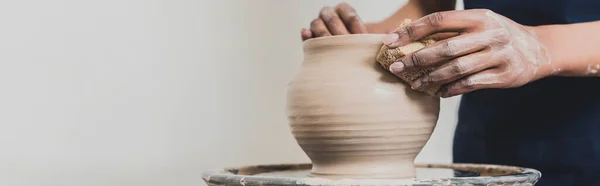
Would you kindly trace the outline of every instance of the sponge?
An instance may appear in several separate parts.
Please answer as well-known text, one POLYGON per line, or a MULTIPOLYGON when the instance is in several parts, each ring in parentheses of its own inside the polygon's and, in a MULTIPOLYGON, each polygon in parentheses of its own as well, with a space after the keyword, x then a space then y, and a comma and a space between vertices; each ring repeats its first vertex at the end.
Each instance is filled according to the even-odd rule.
MULTIPOLYGON (((419 50, 436 42, 435 40, 431 39, 425 39, 392 49, 389 48, 384 44, 379 51, 376 56, 376 60, 384 69, 389 69, 390 65, 406 55, 410 54, 419 50)), ((424 74, 430 72, 435 68, 430 67, 428 68, 418 69, 415 71, 409 72, 405 72, 399 75, 399 78, 406 83, 410 83, 418 78, 424 74)), ((428 87, 430 88, 424 92, 430 95, 435 95, 440 88, 439 84, 428 87)), ((406 19, 400 24, 399 28, 406 27, 412 20, 406 19)))

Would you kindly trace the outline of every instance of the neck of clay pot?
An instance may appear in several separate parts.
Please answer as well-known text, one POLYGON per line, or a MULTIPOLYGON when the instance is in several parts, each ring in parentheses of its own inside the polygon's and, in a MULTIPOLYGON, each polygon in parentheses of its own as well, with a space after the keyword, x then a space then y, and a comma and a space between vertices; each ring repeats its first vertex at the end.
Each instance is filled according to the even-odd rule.
POLYGON ((304 42, 304 50, 305 62, 321 62, 330 63, 333 65, 341 65, 333 63, 345 63, 347 66, 350 61, 361 62, 375 62, 375 58, 378 51, 381 47, 383 45, 381 40, 384 35, 378 34, 356 34, 354 35, 349 35, 333 36, 320 38, 310 39, 304 42), (311 58, 322 58, 325 54, 330 60, 325 61, 321 60, 311 60, 311 58))

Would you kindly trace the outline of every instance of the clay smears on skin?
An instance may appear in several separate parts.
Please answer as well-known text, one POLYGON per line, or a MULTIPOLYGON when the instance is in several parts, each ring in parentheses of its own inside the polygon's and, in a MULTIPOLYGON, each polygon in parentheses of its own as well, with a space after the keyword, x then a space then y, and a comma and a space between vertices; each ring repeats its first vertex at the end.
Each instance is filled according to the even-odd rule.
POLYGON ((600 70, 600 64, 596 64, 596 65, 589 64, 587 67, 586 72, 586 74, 595 74, 599 72, 600 70))

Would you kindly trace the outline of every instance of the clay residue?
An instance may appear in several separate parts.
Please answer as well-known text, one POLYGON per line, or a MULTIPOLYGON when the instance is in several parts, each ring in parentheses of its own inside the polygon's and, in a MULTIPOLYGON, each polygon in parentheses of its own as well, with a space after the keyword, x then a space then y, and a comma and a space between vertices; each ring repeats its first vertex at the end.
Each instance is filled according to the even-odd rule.
MULTIPOLYGON (((436 42, 432 39, 424 39, 419 41, 415 42, 399 47, 391 49, 384 44, 380 49, 376 57, 376 61, 384 68, 389 70, 391 64, 398 61, 405 56, 421 49, 436 42)), ((405 82, 410 83, 427 73, 431 72, 435 68, 431 67, 432 68, 425 68, 416 70, 416 71, 399 74, 399 78, 405 82)), ((425 92, 430 95, 434 95, 439 90, 440 86, 438 85, 433 85, 425 92)), ((398 28, 406 27, 411 21, 407 18, 398 28)))
POLYGON ((586 72, 586 74, 594 74, 598 73, 598 72, 600 69, 600 64, 596 64, 596 65, 589 64, 587 67, 586 72))
POLYGON ((295 184, 302 185, 309 185, 313 186, 322 185, 336 186, 357 185, 411 185, 420 183, 415 179, 344 179, 336 180, 317 178, 308 178, 304 179, 298 179, 295 184))
POLYGON ((241 178, 239 183, 241 184, 239 185, 245 186, 245 182, 246 184, 245 179, 246 178, 241 178))

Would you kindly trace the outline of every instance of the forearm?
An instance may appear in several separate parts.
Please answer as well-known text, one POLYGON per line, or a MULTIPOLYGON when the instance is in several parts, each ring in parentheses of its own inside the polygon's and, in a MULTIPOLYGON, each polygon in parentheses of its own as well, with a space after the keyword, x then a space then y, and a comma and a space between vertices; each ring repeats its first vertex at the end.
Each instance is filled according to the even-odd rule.
POLYGON ((392 32, 397 29, 397 28, 404 19, 408 19, 415 20, 431 13, 435 12, 451 10, 455 10, 455 0, 436 1, 426 0, 410 0, 401 8, 389 17, 379 23, 375 23, 371 24, 371 27, 375 27, 375 32, 380 33, 388 33, 392 32))
POLYGON ((540 41, 547 50, 551 60, 551 64, 544 68, 543 72, 550 76, 557 76, 600 77, 600 35, 597 30, 600 30, 600 21, 565 25, 553 25, 533 27, 540 41))

